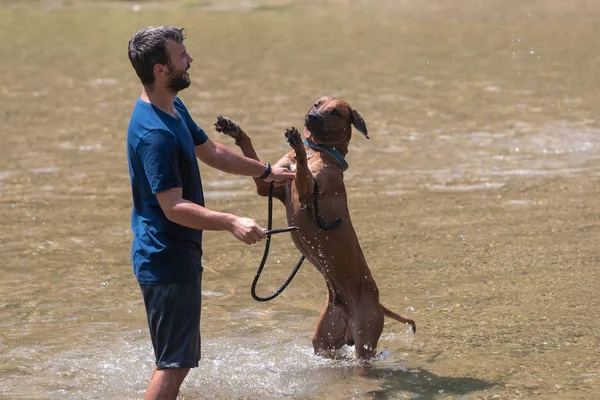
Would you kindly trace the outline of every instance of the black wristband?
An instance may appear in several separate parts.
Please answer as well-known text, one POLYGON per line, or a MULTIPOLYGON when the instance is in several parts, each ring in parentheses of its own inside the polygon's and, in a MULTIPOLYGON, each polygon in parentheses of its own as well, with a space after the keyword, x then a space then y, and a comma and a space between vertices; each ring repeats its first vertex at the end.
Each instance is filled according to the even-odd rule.
POLYGON ((263 180, 269 176, 271 172, 271 165, 269 163, 265 163, 266 169, 264 173, 258 178, 262 180, 263 180))

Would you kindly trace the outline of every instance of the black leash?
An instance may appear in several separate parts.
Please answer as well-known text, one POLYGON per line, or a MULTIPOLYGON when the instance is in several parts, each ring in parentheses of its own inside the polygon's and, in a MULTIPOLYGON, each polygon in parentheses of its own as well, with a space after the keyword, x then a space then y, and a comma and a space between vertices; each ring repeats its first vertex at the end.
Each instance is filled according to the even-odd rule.
POLYGON ((318 227, 322 230, 329 230, 337 228, 344 220, 340 218, 330 224, 324 221, 321 215, 318 204, 318 197, 319 189, 317 183, 315 179, 314 188, 314 200, 315 220, 318 227))
POLYGON ((270 182, 268 198, 268 229, 266 232, 267 236, 265 246, 265 248, 262 259, 257 271, 251 287, 251 295, 256 301, 263 302, 269 301, 277 297, 290 283, 300 268, 305 258, 304 256, 301 256, 293 271, 280 288, 275 291, 272 295, 265 297, 259 297, 256 293, 256 287, 259 279, 268 257, 269 248, 270 248, 271 235, 274 234, 298 230, 298 227, 291 227, 276 229, 272 229, 272 201, 274 184, 270 182))
MULTIPOLYGON (((267 237, 264 251, 262 259, 257 271, 251 287, 251 295, 256 301, 263 302, 269 301, 277 297, 290 283, 298 271, 305 259, 302 254, 294 269, 290 275, 280 288, 276 290, 273 294, 267 297, 259 297, 256 293, 256 287, 267 259, 270 247, 271 235, 274 234, 298 230, 298 228, 293 226, 284 228, 272 229, 272 202, 274 185, 271 181, 269 188, 268 199, 268 228, 266 232, 267 237)), ((315 180, 314 195, 314 199, 315 219, 318 227, 323 230, 329 230, 337 228, 344 220, 338 219, 331 224, 324 221, 319 211, 318 204, 318 186, 315 180)))

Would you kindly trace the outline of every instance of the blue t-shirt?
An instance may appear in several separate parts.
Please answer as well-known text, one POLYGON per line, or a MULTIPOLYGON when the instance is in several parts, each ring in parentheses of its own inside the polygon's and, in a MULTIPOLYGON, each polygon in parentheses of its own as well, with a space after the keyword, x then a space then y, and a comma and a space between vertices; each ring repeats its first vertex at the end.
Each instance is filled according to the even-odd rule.
POLYGON ((180 98, 175 98, 174 106, 179 118, 167 114, 151 104, 138 99, 132 114, 127 134, 127 152, 133 200, 131 223, 133 238, 131 255, 134 274, 140 284, 161 284, 190 281, 197 278, 202 271, 201 259, 202 255, 202 231, 188 228, 170 221, 166 217, 157 200, 156 194, 176 187, 182 187, 183 199, 204 206, 204 199, 198 163, 196 158, 194 146, 203 144, 208 138, 204 131, 194 122, 180 98))

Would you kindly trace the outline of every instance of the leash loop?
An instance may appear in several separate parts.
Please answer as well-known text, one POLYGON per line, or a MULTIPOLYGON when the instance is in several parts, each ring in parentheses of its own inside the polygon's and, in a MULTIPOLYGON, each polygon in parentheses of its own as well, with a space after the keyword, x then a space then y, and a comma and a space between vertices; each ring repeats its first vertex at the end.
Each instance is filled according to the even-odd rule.
POLYGON ((270 246, 271 236, 273 234, 282 233, 299 229, 296 227, 291 227, 276 229, 272 229, 272 201, 274 184, 271 182, 269 187, 268 200, 268 229, 266 232, 267 236, 263 256, 251 286, 251 294, 254 300, 261 302, 269 301, 277 297, 290 283, 300 268, 305 258, 304 256, 301 256, 292 272, 283 284, 272 295, 265 297, 261 297, 256 294, 256 287, 267 260, 270 246))

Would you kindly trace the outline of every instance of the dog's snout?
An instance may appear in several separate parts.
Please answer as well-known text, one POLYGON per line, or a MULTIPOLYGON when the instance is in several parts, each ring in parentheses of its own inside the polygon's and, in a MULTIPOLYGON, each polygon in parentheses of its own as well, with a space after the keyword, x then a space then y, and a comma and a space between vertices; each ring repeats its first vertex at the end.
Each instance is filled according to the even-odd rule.
POLYGON ((307 115, 307 119, 310 121, 314 121, 322 119, 322 115, 320 113, 314 112, 312 112, 307 115))
POLYGON ((306 114, 304 124, 309 131, 310 131, 312 135, 321 136, 326 134, 327 128, 326 116, 321 113, 322 112, 316 111, 312 111, 306 114))

